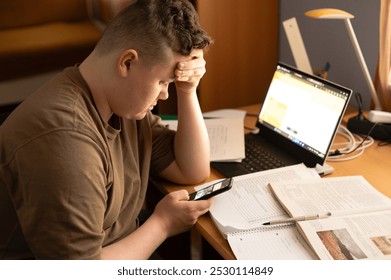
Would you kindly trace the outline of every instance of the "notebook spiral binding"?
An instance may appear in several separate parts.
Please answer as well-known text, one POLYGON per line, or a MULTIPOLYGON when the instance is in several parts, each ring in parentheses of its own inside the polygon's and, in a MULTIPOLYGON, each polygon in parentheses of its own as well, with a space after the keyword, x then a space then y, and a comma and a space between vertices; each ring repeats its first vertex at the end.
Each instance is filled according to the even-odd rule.
POLYGON ((226 235, 229 235, 236 236, 241 235, 254 233, 265 232, 272 230, 278 229, 295 228, 295 224, 293 223, 289 224, 278 224, 274 225, 262 226, 251 229, 243 230, 239 231, 231 232, 226 235))

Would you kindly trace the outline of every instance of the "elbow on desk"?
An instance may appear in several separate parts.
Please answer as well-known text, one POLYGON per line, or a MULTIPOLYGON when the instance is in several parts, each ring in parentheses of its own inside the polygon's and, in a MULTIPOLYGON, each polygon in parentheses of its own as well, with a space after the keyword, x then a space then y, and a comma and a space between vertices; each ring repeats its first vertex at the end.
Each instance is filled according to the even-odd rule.
POLYGON ((191 177, 189 177, 190 182, 186 183, 189 184, 198 184, 203 182, 209 178, 211 173, 210 171, 210 167, 208 168, 206 168, 204 172, 201 172, 197 174, 193 174, 195 175, 191 177))
POLYGON ((167 168, 158 175, 163 178, 177 184, 189 185, 193 185, 198 184, 203 182, 210 177, 211 172, 210 165, 201 166, 197 168, 189 169, 182 169, 174 162, 167 168))
POLYGON ((192 185, 199 184, 203 182, 209 178, 211 173, 210 170, 210 166, 206 167, 202 170, 193 171, 189 172, 183 176, 183 182, 177 182, 183 184, 192 185))

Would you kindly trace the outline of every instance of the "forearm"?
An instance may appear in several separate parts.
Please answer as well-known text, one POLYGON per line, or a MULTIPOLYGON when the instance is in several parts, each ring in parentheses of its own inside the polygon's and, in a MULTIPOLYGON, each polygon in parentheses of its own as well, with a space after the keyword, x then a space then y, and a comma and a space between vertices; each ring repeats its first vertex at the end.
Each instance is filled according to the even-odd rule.
POLYGON ((183 175, 194 183, 197 183, 207 178, 210 172, 209 163, 210 148, 208 134, 196 94, 195 92, 191 94, 178 94, 178 124, 177 133, 175 139, 175 150, 176 162, 183 175))
POLYGON ((123 239, 111 245, 104 247, 101 254, 101 259, 148 259, 163 241, 167 238, 190 229, 196 222, 198 217, 206 213, 209 209, 212 202, 208 200, 194 201, 188 201, 188 192, 184 190, 179 190, 168 194, 158 203, 152 215, 146 221, 146 222, 135 231, 123 239))
POLYGON ((151 216, 146 222, 135 231, 123 239, 106 247, 102 248, 101 259, 111 260, 110 259, 129 259, 139 260, 148 259, 152 254, 161 244, 167 237, 167 233, 163 230, 164 228, 156 217, 151 216))
POLYGON ((178 125, 174 143, 175 161, 160 174, 163 177, 176 183, 189 184, 194 184, 199 183, 209 177, 210 171, 209 159, 210 151, 209 138, 198 100, 196 90, 200 80, 206 71, 205 68, 205 61, 203 58, 203 50, 193 50, 192 54, 179 63, 178 67, 175 71, 178 102, 178 125))

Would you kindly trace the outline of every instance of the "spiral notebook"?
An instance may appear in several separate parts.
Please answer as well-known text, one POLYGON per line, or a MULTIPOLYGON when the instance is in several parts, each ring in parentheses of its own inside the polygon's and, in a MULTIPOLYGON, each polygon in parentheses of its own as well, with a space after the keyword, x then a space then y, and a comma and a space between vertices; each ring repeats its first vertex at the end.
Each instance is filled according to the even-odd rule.
POLYGON ((237 232, 227 233, 227 239, 233 252, 238 260, 312 260, 317 259, 316 255, 303 238, 294 224, 285 224, 281 225, 278 225, 237 232))
POLYGON ((272 182, 284 182, 305 179, 321 178, 313 169, 307 167, 303 164, 296 165, 238 176, 235 177, 233 187, 227 192, 219 195, 214 198, 215 201, 210 209, 210 215, 216 226, 222 234, 228 241, 237 259, 270 259, 271 256, 277 259, 313 259, 314 257, 312 253, 295 227, 278 225, 270 226, 263 226, 263 222, 279 219, 289 218, 288 214, 273 194, 267 185, 272 182), (289 254, 285 253, 287 249, 289 254))

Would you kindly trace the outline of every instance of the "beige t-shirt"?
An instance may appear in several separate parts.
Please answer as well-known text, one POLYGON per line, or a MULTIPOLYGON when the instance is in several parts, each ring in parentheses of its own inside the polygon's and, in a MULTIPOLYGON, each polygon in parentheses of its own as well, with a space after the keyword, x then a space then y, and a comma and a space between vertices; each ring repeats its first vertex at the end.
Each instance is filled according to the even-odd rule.
POLYGON ((28 258, 47 259, 95 259, 99 258, 102 247, 121 239, 137 228, 137 217, 144 201, 150 171, 159 173, 174 160, 173 145, 174 133, 160 124, 157 117, 149 114, 142 120, 125 120, 114 115, 111 120, 112 126, 103 122, 96 109, 88 87, 76 66, 66 69, 23 102, 5 122, 0 128, 0 259, 28 258))

